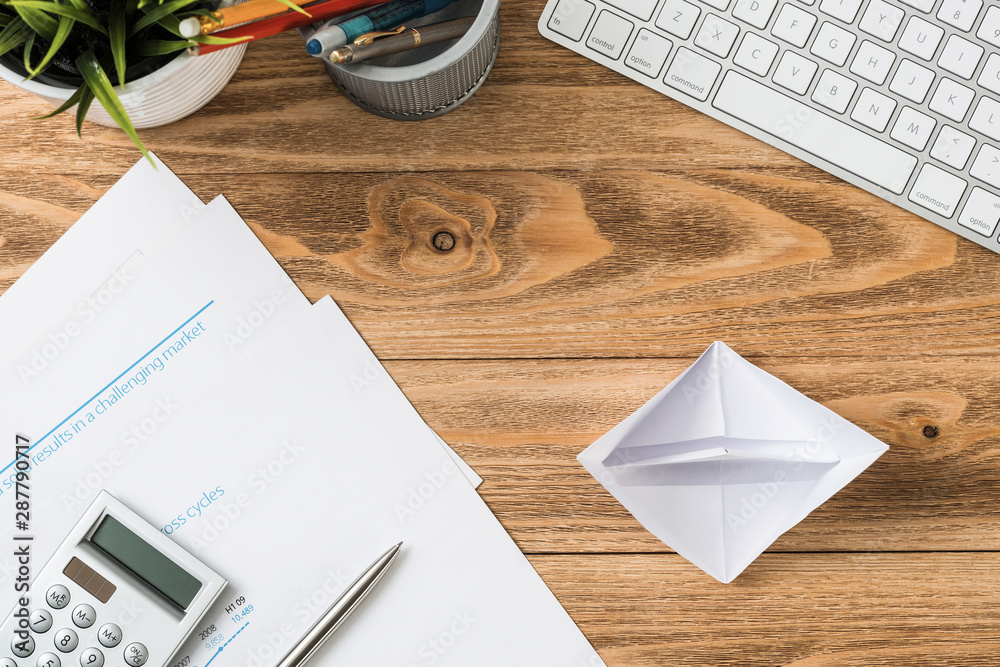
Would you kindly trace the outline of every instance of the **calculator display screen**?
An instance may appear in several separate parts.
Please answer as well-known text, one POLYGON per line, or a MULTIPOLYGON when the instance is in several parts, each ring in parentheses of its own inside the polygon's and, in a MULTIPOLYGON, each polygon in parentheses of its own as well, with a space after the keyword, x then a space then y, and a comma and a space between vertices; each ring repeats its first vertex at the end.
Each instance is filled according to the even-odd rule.
POLYGON ((112 516, 106 515, 90 539, 91 542, 117 561, 150 586, 183 609, 187 608, 202 587, 200 581, 188 573, 159 551, 137 536, 112 516))

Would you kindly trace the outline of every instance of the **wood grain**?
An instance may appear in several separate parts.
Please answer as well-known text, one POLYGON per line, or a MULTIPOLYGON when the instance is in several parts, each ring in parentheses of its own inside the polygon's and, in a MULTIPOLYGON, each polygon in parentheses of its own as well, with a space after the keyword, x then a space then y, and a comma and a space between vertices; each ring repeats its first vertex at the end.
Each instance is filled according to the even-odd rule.
MULTIPOLYGON (((667 551, 665 546, 645 531, 576 461, 577 454, 653 396, 689 364, 687 360, 641 360, 431 361, 391 362, 386 367, 428 423, 463 455, 484 478, 481 494, 524 551, 537 553, 667 551)), ((820 362, 806 359, 759 360, 763 368, 889 444, 890 448, 873 466, 771 546, 772 551, 923 551, 996 550, 1000 533, 1000 514, 995 501, 1000 495, 1000 429, 995 420, 1000 401, 993 388, 1000 383, 1000 365, 970 358, 914 362, 900 359, 820 362), (926 426, 936 430, 932 438, 925 434, 926 426)))
MULTIPOLYGON (((1000 659, 1000 616, 997 612, 1000 474, 1000 353, 1000 262, 996 255, 543 39, 535 28, 543 0, 503 0, 501 53, 486 85, 455 112, 417 124, 391 121, 363 112, 343 98, 294 34, 253 43, 234 81, 200 113, 168 127, 141 132, 144 141, 206 201, 223 192, 310 299, 332 294, 428 423, 458 450, 484 478, 482 496, 611 667, 682 665, 995 665, 1000 659), (730 586, 718 584, 650 535, 576 463, 576 455, 685 369, 714 340, 724 340, 745 357, 891 445, 873 466, 780 539, 730 586), (430 242, 440 230, 453 234, 455 250, 441 254, 430 242)), ((0 293, 8 287, 139 158, 129 140, 117 130, 88 125, 78 140, 70 117, 29 123, 46 105, 0 82, 0 293)))
POLYGON ((909 554, 765 554, 732 584, 724 585, 697 575, 701 573, 678 556, 532 556, 531 561, 610 666, 661 667, 676 665, 823 667, 857 667, 915 665, 993 666, 1000 651, 1000 614, 996 612, 999 554, 909 554))
MULTIPOLYGON (((821 184, 748 172, 663 173, 603 170, 599 172, 430 172, 417 175, 368 173, 335 180, 320 174, 185 177, 205 200, 223 191, 311 299, 332 293, 381 358, 626 357, 694 357, 717 338, 753 357, 811 355, 822 357, 975 355, 993 353, 993 335, 1000 323, 1000 268, 995 255, 898 209, 882 211, 871 196, 847 185, 821 184), (452 229, 462 241, 450 254, 433 250, 430 242, 437 230, 452 229)), ((52 175, 26 182, 11 170, 0 172, 0 213, 12 218, 2 229, 0 285, 9 285, 110 183, 52 175)))

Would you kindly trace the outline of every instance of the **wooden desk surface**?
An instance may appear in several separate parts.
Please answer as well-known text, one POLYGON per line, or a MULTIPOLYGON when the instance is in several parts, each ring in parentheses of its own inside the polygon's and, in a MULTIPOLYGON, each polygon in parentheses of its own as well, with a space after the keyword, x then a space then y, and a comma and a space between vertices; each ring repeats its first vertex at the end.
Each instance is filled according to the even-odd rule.
MULTIPOLYGON (((503 0, 501 53, 489 80, 467 104, 439 119, 405 124, 367 114, 342 97, 294 35, 253 43, 234 81, 197 115, 165 128, 141 132, 146 143, 205 200, 224 192, 310 299, 331 293, 424 417, 484 478, 483 497, 609 665, 996 665, 1000 656, 1000 390, 1000 257, 542 39, 535 30, 542 0, 503 0), (723 340, 747 358, 887 442, 892 449, 861 476, 779 540, 732 584, 720 585, 651 536, 577 464, 574 456, 668 383, 714 340, 723 340), (429 238, 442 228, 453 232, 460 243, 447 255, 430 251, 429 238)), ((7 289, 138 157, 122 132, 88 125, 80 142, 69 116, 45 123, 26 120, 46 110, 44 104, 4 83, 0 95, 0 289, 7 289)))

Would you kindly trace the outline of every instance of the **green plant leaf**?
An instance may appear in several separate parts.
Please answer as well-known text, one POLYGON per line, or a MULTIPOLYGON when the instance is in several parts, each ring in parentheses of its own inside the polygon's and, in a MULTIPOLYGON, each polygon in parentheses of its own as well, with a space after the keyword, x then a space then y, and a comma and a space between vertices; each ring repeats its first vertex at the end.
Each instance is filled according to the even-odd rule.
POLYGON ((54 35, 57 27, 55 20, 49 14, 70 18, 90 27, 104 35, 108 35, 108 31, 89 9, 82 10, 74 6, 61 4, 47 0, 10 0, 9 4, 21 13, 22 17, 40 34, 50 41, 54 35), (46 36, 42 31, 35 27, 25 15, 22 10, 35 12, 52 22, 51 36, 46 36))
POLYGON ((145 16, 134 23, 130 32, 130 36, 134 35, 141 30, 158 22, 161 18, 175 13, 189 6, 199 2, 202 0, 172 0, 156 6, 146 11, 140 3, 140 11, 145 11, 145 16))
POLYGON ((33 117, 32 120, 39 120, 51 118, 66 111, 71 108, 79 102, 85 86, 81 86, 60 106, 51 112, 41 116, 33 117))
POLYGON ((19 16, 10 22, 7 26, 0 30, 0 56, 25 43, 31 30, 19 16))
POLYGON ((126 24, 130 26, 133 22, 139 4, 139 0, 126 0, 125 10, 125 14, 126 24))
POLYGON ((170 15, 162 18, 157 21, 157 24, 165 29, 172 34, 178 37, 183 37, 179 30, 179 24, 180 20, 177 15, 170 15))
POLYGON ((33 71, 30 62, 30 57, 34 46, 35 34, 30 34, 27 38, 23 50, 23 63, 25 68, 29 73, 33 71))
POLYGON ((115 69, 118 76, 119 85, 124 87, 125 83, 126 57, 126 35, 127 29, 125 17, 126 12, 125 0, 112 0, 109 18, 109 41, 115 69))
POLYGON ((15 18, 4 14, 0 14, 0 28, 5 27, 15 18))
POLYGON ((95 97, 95 96, 89 85, 85 84, 79 89, 81 96, 77 106, 76 121, 76 126, 78 137, 82 138, 82 127, 84 120, 95 97))
POLYGON ((278 0, 281 4, 285 4, 290 8, 310 18, 312 15, 302 8, 289 0, 278 0))
POLYGON ((252 36, 247 36, 235 38, 224 38, 211 35, 199 35, 190 39, 191 42, 199 44, 211 44, 226 45, 237 44, 251 40, 252 40, 252 36))
POLYGON ((146 57, 164 55, 189 48, 192 42, 186 40, 146 40, 135 42, 129 52, 139 56, 146 57))
POLYGON ((34 70, 28 70, 30 74, 27 80, 30 80, 46 69, 49 63, 56 53, 62 46, 71 33, 72 29, 76 22, 74 20, 64 17, 60 17, 56 34, 42 60, 34 70))
POLYGON ((139 138, 106 73, 101 66, 92 50, 88 50, 75 59, 76 65, 88 88, 105 109, 109 115, 132 140, 146 158, 155 166, 151 157, 139 138))
POLYGON ((46 40, 50 40, 54 38, 58 25, 56 19, 43 12, 36 8, 29 6, 23 6, 10 1, 9 5, 13 7, 20 17, 32 30, 46 40))

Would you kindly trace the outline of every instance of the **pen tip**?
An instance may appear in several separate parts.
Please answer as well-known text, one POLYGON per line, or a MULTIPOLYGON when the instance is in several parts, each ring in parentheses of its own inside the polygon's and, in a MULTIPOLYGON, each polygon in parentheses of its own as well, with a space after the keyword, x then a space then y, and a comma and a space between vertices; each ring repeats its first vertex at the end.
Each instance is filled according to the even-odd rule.
POLYGON ((315 56, 321 54, 323 48, 321 43, 317 39, 312 39, 307 43, 306 48, 308 54, 315 56))
POLYGON ((178 30, 183 37, 190 38, 196 37, 201 31, 201 25, 195 17, 190 17, 181 21, 179 24, 178 30))

